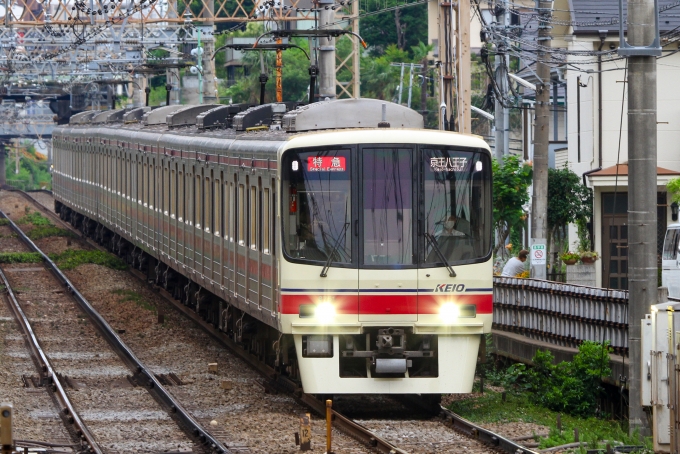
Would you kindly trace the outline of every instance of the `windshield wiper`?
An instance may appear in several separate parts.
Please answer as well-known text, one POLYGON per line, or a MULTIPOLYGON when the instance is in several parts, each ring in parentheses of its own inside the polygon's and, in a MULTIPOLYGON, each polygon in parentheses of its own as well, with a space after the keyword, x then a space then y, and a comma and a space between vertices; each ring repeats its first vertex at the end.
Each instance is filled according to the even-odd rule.
POLYGON ((336 252, 340 245, 341 240, 344 238, 344 235, 350 223, 346 222, 341 233, 328 258, 324 267, 321 272, 320 277, 327 277, 327 271, 330 267, 330 264, 332 260, 333 256, 336 252))
POLYGON ((434 236, 427 232, 423 234, 427 240, 428 240, 439 257, 449 271, 449 277, 456 277, 456 273, 446 259, 444 255, 440 249, 434 236))

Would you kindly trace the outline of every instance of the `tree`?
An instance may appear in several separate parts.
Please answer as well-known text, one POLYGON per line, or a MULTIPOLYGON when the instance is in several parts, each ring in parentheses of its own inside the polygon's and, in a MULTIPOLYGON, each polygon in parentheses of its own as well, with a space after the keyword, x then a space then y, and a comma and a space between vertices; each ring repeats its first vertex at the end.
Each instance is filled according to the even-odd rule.
MULTIPOLYGON (((404 8, 398 8, 380 13, 363 17, 360 22, 360 33, 369 46, 369 53, 373 56, 383 55, 390 45, 395 43, 400 50, 406 51, 421 42, 427 42, 427 3, 416 6, 411 6, 404 8)), ((366 5, 362 4, 362 8, 369 13, 376 10, 395 7, 402 3, 395 0, 388 0, 379 2, 368 1, 366 5)))
POLYGON ((567 168, 566 164, 562 169, 549 169, 548 174, 548 245, 553 239, 560 253, 564 247, 565 233, 565 228, 569 223, 582 222, 592 216, 592 207, 591 194, 588 188, 583 185, 579 176, 567 168))
POLYGON ((498 253, 505 243, 512 230, 522 230, 527 215, 524 208, 529 200, 528 188, 532 181, 532 169, 531 164, 521 161, 518 156, 510 155, 504 157, 502 166, 496 159, 492 161, 493 175, 493 220, 498 240, 494 248, 494 254, 498 253))
POLYGON ((671 203, 675 202, 680 204, 680 177, 674 178, 668 181, 667 186, 667 190, 669 195, 671 199, 670 201, 671 203))

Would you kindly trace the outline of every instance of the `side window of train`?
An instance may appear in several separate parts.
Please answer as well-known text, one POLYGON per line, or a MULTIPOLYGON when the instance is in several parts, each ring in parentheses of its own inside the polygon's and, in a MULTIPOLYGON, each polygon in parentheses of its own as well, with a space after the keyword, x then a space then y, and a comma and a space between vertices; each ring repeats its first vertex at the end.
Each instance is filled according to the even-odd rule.
POLYGON ((224 210, 225 216, 225 231, 227 239, 231 242, 235 241, 234 240, 234 209, 235 205, 234 196, 235 193, 234 188, 234 184, 235 183, 231 182, 227 185, 225 185, 225 206, 224 210))
POLYGON ((169 213, 170 217, 174 219, 176 215, 176 199, 177 183, 176 166, 174 162, 170 164, 172 167, 170 177, 170 194, 169 209, 169 213))
POLYGON ((264 254, 271 254, 270 237, 271 239, 271 225, 272 219, 270 215, 270 188, 264 188, 262 194, 261 220, 262 232, 262 250, 264 254))
POLYGON ((206 168, 206 175, 203 181, 203 197, 200 199, 204 207, 203 213, 204 219, 204 230, 209 233, 214 231, 213 218, 214 212, 212 209, 213 194, 212 189, 211 179, 212 171, 206 168))
POLYGON ((162 162, 163 181, 162 183, 161 196, 163 201, 162 206, 162 211, 165 216, 169 215, 169 210, 170 188, 169 190, 170 182, 169 178, 170 174, 170 171, 165 162, 162 162))
POLYGON ((202 188, 201 173, 200 169, 196 167, 195 181, 194 194, 193 198, 194 202, 194 224, 196 228, 202 228, 203 223, 202 220, 202 205, 203 199, 202 188))
POLYGON ((249 219, 250 229, 249 235, 250 247, 253 250, 257 250, 258 246, 258 234, 257 230, 258 224, 257 214, 258 210, 257 204, 258 196, 257 191, 257 187, 253 185, 250 189, 249 219))
POLYGON ((185 198, 184 181, 185 177, 183 169, 183 164, 179 164, 178 177, 178 187, 177 185, 178 192, 177 213, 179 221, 184 221, 185 217, 185 213, 184 209, 185 205, 185 198))
POLYGON ((243 184, 238 184, 238 195, 236 203, 237 212, 236 227, 237 234, 236 238, 237 242, 241 245, 245 245, 245 240, 244 238, 245 234, 244 230, 245 212, 245 188, 243 184))
POLYGON ((214 179, 213 190, 213 199, 214 203, 212 212, 213 214, 212 226, 214 234, 218 236, 224 231, 221 225, 222 215, 221 216, 222 201, 222 189, 221 180, 218 173, 218 178, 214 179))

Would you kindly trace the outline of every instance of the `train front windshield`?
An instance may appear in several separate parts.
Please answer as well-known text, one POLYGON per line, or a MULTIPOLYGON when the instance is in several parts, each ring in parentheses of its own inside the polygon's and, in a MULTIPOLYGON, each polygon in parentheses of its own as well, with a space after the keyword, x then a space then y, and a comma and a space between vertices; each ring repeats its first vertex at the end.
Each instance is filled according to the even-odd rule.
POLYGON ((491 163, 487 151, 426 145, 419 146, 401 145, 397 146, 366 145, 357 147, 289 150, 284 154, 282 162, 283 189, 282 193, 283 243, 286 258, 291 261, 324 265, 329 259, 333 266, 383 268, 436 267, 451 264, 473 263, 487 260, 491 250, 491 163))

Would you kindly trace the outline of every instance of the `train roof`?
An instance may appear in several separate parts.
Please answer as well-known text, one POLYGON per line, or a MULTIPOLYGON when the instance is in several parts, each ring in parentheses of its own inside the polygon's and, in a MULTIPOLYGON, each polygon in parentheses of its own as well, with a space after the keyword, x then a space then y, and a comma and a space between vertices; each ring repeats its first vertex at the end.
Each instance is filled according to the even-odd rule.
POLYGON ((302 106, 291 103, 279 103, 250 106, 238 104, 224 105, 176 105, 153 108, 148 107, 102 111, 88 111, 73 115, 70 123, 55 130, 53 134, 57 139, 61 134, 136 142, 142 144, 155 144, 161 140, 167 146, 175 146, 179 149, 199 145, 215 150, 224 149, 224 140, 232 143, 228 148, 241 151, 245 148, 267 152, 278 150, 282 143, 292 141, 298 146, 318 145, 322 142, 329 145, 362 142, 396 143, 400 142, 449 143, 467 147, 489 148, 479 136, 423 129, 423 116, 412 109, 390 102, 363 98, 324 101, 302 106))

